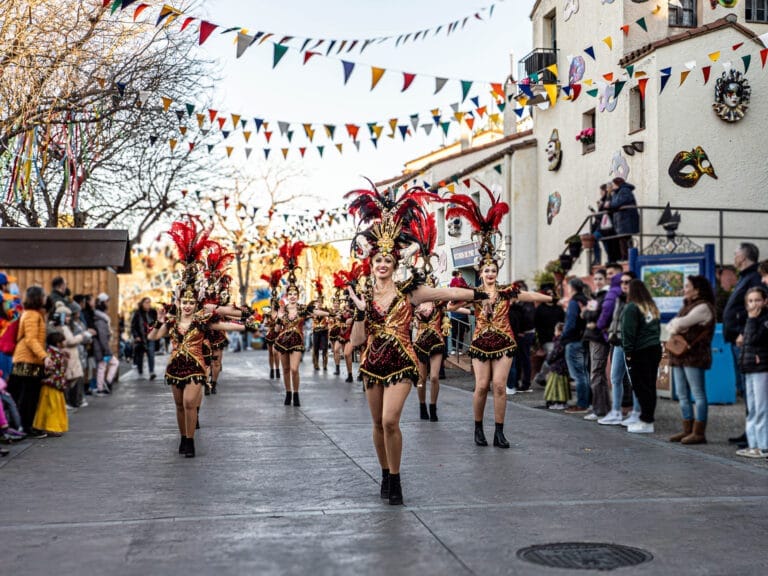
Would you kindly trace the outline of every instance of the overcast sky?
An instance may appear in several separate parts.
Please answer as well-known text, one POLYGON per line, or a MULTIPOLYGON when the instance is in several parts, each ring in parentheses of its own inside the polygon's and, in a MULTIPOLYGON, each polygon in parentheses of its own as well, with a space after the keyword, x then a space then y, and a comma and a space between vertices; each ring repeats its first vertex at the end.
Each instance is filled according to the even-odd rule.
MULTIPOLYGON (((272 44, 252 45, 239 60, 235 58, 234 36, 214 33, 200 50, 220 62, 222 79, 212 97, 220 110, 273 120, 335 124, 381 122, 397 115, 401 120, 416 112, 422 115, 422 122, 429 118, 429 110, 438 106, 447 109, 462 98, 460 84, 451 81, 436 96, 434 76, 503 82, 510 70, 510 52, 519 58, 531 50, 530 0, 496 0, 493 16, 482 21, 471 18, 465 28, 447 37, 443 34, 396 47, 393 42, 368 47, 362 55, 358 51, 329 58, 318 56, 303 66, 299 50, 289 50, 276 69, 272 69, 273 51, 272 44), (403 78, 400 72, 386 73, 374 91, 370 92, 370 68, 358 66, 345 86, 340 58, 359 63, 418 74, 409 91, 401 93, 403 78)), ((240 26, 252 33, 259 31, 316 38, 361 38, 411 32, 446 24, 489 6, 494 0, 296 0, 206 0, 197 14, 223 26, 240 26)), ((439 147, 444 142, 438 131, 403 142, 399 135, 394 141, 383 135, 378 151, 371 148, 366 129, 359 153, 349 142, 340 157, 336 150, 327 150, 322 160, 313 149, 303 162, 307 178, 296 186, 308 187, 323 198, 323 206, 339 205, 341 194, 362 184, 361 174, 375 180, 399 175, 405 161, 439 147)), ((250 141, 255 150, 248 162, 252 165, 262 161, 262 139, 250 141)), ((288 145, 276 138, 280 133, 275 125, 271 154, 281 159, 279 148, 288 145)), ((491 103, 487 87, 473 87, 470 96, 478 95, 483 103, 491 103)), ((292 147, 303 146, 306 139, 299 125, 292 147)), ((241 136, 233 142, 240 147, 232 157, 243 156, 241 136)))

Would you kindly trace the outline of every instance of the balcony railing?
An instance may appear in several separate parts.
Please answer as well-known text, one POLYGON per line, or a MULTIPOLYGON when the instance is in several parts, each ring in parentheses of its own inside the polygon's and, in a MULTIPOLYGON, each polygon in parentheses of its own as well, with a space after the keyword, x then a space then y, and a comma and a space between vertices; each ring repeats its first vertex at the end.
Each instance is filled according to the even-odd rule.
POLYGON ((557 76, 545 68, 557 63, 557 49, 537 48, 521 59, 518 64, 518 73, 520 82, 525 82, 527 78, 530 83, 550 84, 557 82, 557 76))

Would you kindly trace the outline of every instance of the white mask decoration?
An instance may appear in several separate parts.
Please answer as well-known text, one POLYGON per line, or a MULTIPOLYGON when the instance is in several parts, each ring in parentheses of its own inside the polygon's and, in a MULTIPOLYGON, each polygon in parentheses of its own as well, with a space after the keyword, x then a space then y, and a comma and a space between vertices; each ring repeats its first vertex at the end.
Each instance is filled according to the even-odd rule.
POLYGON ((599 112, 613 112, 617 105, 618 100, 615 96, 615 84, 602 84, 599 90, 599 112))
POLYGON ((563 11, 564 21, 568 21, 572 15, 578 12, 579 8, 579 0, 564 0, 563 11))
POLYGON ((609 175, 613 177, 619 177, 627 181, 630 171, 630 169, 626 158, 622 155, 621 151, 616 151, 612 157, 609 175))

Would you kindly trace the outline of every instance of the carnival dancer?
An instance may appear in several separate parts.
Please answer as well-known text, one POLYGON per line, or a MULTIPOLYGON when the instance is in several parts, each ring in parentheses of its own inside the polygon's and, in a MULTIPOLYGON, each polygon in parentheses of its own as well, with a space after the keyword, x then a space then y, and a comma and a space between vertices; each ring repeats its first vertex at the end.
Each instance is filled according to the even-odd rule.
MULTIPOLYGON (((320 357, 322 354, 323 366, 323 370, 327 372, 328 358, 329 336, 329 329, 330 313, 324 316, 313 313, 312 340, 312 354, 314 370, 317 371, 320 369, 319 364, 320 357)), ((317 277, 314 282, 317 294, 317 297, 314 303, 316 312, 322 310, 329 312, 324 309, 323 292, 323 285, 321 277, 317 277)))
MULTIPOLYGON (((361 346, 353 345, 351 341, 351 334, 353 325, 354 311, 354 305, 348 298, 347 310, 345 316, 345 330, 343 333, 344 344, 343 353, 347 369, 347 374, 346 383, 351 383, 354 381, 353 372, 353 360, 355 353, 361 346)), ((370 263, 367 259, 362 262, 354 261, 351 266, 350 270, 341 272, 345 275, 347 282, 358 294, 362 298, 369 292, 365 277, 370 277, 370 263)), ((358 380, 362 382, 362 373, 358 370, 358 380)))
POLYGON ((452 288, 436 289, 421 284, 421 276, 412 274, 404 282, 395 282, 393 276, 407 248, 415 243, 409 229, 414 214, 424 211, 420 203, 435 197, 421 188, 409 189, 398 199, 388 193, 383 196, 371 183, 372 189, 355 190, 346 195, 355 197, 350 206, 350 214, 359 219, 358 230, 352 244, 360 257, 369 258, 374 280, 372 289, 362 299, 350 285, 347 289, 356 309, 351 338, 351 345, 364 345, 360 370, 363 375, 366 394, 373 423, 373 441, 382 471, 380 495, 394 505, 403 504, 400 474, 402 439, 399 423, 404 404, 412 385, 418 381, 417 359, 411 340, 411 324, 413 317, 413 307, 427 301, 446 300, 472 300, 477 296, 483 298, 488 296, 466 289, 452 288))
MULTIPOLYGON (((340 375, 340 362, 344 352, 345 345, 348 341, 348 333, 351 329, 353 314, 350 308, 350 302, 343 290, 345 290, 347 285, 347 279, 343 271, 333 273, 335 291, 332 301, 332 307, 330 316, 329 333, 329 337, 332 348, 335 367, 335 375, 340 375)), ((351 376, 352 370, 351 356, 345 357, 347 364, 347 371, 351 376)))
MULTIPOLYGON (((208 248, 205 260, 206 267, 205 272, 206 281, 205 294, 205 304, 223 307, 230 305, 230 286, 232 278, 226 273, 226 269, 234 258, 234 254, 227 252, 217 243, 213 243, 208 248)), ((210 329, 205 336, 208 344, 210 376, 205 388, 205 395, 217 394, 217 386, 218 378, 222 368, 223 351, 228 345, 226 334, 222 331, 210 329)))
POLYGON ((306 245, 300 241, 292 244, 287 240, 280 249, 280 255, 284 262, 288 284, 285 295, 286 301, 278 310, 277 317, 279 332, 275 340, 274 347, 280 353, 286 394, 284 405, 300 406, 299 389, 300 382, 299 373, 299 365, 302 354, 305 350, 304 343, 304 323, 309 316, 328 316, 327 311, 315 310, 313 302, 307 306, 299 304, 299 288, 297 284, 296 271, 299 267, 298 260, 306 245))
POLYGON ((176 288, 173 304, 158 311, 158 320, 148 334, 148 339, 156 341, 169 335, 173 343, 171 355, 166 366, 165 381, 171 388, 176 408, 177 422, 181 437, 179 453, 190 459, 195 456, 194 436, 197 423, 198 412, 207 378, 207 370, 202 346, 208 330, 244 331, 245 325, 238 323, 224 321, 211 306, 203 308, 202 303, 205 297, 205 282, 200 261, 204 250, 213 245, 209 237, 210 231, 199 229, 196 221, 191 219, 187 222, 174 222, 169 233, 176 245, 179 253, 179 259, 185 266, 182 278, 176 288))
POLYGON ((268 359, 270 371, 269 379, 281 379, 280 366, 280 354, 274 347, 274 343, 278 335, 277 313, 279 306, 279 291, 280 282, 283 273, 282 269, 275 269, 268 275, 261 275, 261 279, 265 280, 269 285, 271 289, 271 296, 269 310, 263 310, 264 314, 264 327, 266 328, 265 341, 268 353, 268 359))
POLYGON ((506 382, 516 348, 516 343, 509 319, 509 308, 514 301, 551 302, 550 296, 532 292, 520 291, 516 285, 502 286, 497 283, 497 277, 501 262, 496 253, 494 238, 501 235, 498 229, 502 219, 509 211, 508 204, 499 200, 486 186, 478 182, 489 196, 491 205, 486 214, 482 213, 478 204, 468 195, 457 194, 450 196, 451 207, 446 211, 446 219, 461 217, 468 221, 473 229, 473 236, 480 236, 479 254, 475 267, 480 274, 482 285, 479 289, 488 296, 487 300, 473 305, 476 319, 475 329, 469 352, 471 358, 476 381, 473 402, 475 426, 474 441, 479 446, 488 446, 482 424, 489 387, 493 385, 495 429, 493 445, 502 448, 510 448, 503 431, 506 408, 506 382))

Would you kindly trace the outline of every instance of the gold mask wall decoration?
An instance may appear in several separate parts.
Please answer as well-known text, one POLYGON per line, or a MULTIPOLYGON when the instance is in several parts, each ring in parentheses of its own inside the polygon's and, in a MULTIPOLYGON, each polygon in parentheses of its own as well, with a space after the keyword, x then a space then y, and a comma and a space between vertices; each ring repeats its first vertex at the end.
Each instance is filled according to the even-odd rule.
POLYGON ((697 147, 690 151, 682 151, 677 153, 669 167, 668 172, 673 181, 678 185, 685 188, 693 188, 704 174, 716 179, 718 178, 707 154, 700 145, 697 147))

